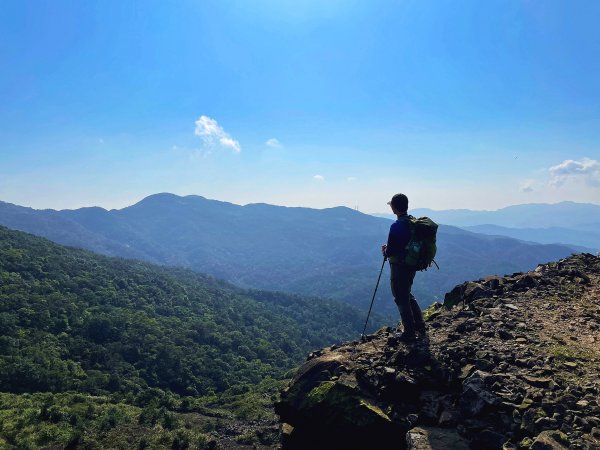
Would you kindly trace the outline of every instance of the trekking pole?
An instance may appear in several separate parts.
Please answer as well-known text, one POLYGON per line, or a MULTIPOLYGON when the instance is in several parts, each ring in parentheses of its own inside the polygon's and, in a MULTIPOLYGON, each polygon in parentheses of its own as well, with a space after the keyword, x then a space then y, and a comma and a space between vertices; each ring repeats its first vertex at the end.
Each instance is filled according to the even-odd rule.
POLYGON ((374 291, 371 302, 367 317, 365 323, 363 331, 361 335, 361 342, 364 338, 364 337, 369 318, 374 302, 374 301, 378 287, 382 273, 387 258, 385 255, 384 257, 381 268, 374 291))

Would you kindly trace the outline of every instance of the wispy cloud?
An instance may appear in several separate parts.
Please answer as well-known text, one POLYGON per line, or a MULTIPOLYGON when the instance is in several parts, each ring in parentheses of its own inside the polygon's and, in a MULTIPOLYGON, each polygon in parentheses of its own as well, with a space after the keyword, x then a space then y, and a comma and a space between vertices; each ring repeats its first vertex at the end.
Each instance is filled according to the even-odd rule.
POLYGON ((241 147, 239 142, 231 137, 217 122, 215 119, 202 115, 195 123, 195 135, 201 137, 206 147, 213 147, 217 145, 227 148, 236 153, 241 152, 241 147))
POLYGON ((313 179, 314 179, 318 181, 323 181, 326 179, 321 175, 317 175, 319 174, 315 175, 314 174, 313 179))
POLYGON ((275 148, 282 148, 283 146, 279 140, 275 138, 269 138, 265 143, 268 147, 275 148))
POLYGON ((534 186, 533 188, 534 182, 533 180, 527 180, 520 184, 520 191, 523 192, 533 192, 534 190, 534 186))
POLYGON ((357 179, 358 178, 354 177, 350 176, 352 177, 347 177, 346 180, 350 182, 356 181, 357 179))
POLYGON ((584 158, 580 161, 574 160, 566 160, 559 164, 548 169, 551 177, 550 184, 556 187, 560 187, 568 181, 573 181, 580 180, 591 186, 595 186, 600 187, 600 162, 589 158, 584 158))

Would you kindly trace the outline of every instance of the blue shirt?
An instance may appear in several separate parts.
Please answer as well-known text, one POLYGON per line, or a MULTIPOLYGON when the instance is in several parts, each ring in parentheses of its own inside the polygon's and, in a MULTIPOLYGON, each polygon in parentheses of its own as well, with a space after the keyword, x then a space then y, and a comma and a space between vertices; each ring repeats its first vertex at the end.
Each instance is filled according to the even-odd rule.
POLYGON ((398 220, 391 225, 388 237, 386 252, 386 257, 400 257, 404 256, 406 246, 410 240, 411 234, 408 218, 411 216, 407 215, 400 216, 398 220))

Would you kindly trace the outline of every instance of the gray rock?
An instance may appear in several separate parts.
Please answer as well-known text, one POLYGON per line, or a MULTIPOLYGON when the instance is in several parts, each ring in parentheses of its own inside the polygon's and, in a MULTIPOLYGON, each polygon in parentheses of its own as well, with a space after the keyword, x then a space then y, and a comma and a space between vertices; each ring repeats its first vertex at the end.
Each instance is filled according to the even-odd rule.
POLYGON ((559 431, 555 430, 553 431, 544 431, 538 435, 531 446, 531 450, 568 450, 570 443, 567 436, 559 431))
POLYGON ((459 403, 461 413, 468 417, 474 417, 485 411, 499 402, 498 398, 486 387, 485 379, 490 376, 484 372, 477 370, 463 382, 463 391, 459 403))
POLYGON ((534 408, 529 408, 531 409, 526 410, 522 416, 521 423, 521 429, 531 434, 534 434, 536 430, 535 423, 539 416, 539 410, 534 408))
POLYGON ((431 427, 417 427, 408 431, 406 435, 407 450, 439 450, 443 449, 462 450, 470 450, 470 446, 468 441, 459 435, 457 431, 450 429, 431 427))
POLYGON ((439 420, 439 425, 443 427, 449 427, 454 425, 458 422, 459 416, 458 412, 452 409, 448 409, 450 410, 444 410, 441 414, 439 420))
POLYGON ((535 426, 536 424, 537 429, 544 430, 550 430, 555 429, 558 427, 558 423, 555 419, 547 417, 541 417, 535 421, 535 426))
POLYGON ((483 371, 488 372, 492 371, 495 367, 494 363, 488 360, 484 359, 479 359, 475 361, 475 365, 478 369, 483 371))
POLYGON ((527 375, 523 376, 523 378, 526 382, 533 386, 540 387, 547 387, 549 388, 553 382, 551 378, 540 377, 528 376, 527 375))
POLYGON ((588 421, 584 418, 579 416, 575 416, 573 421, 574 425, 575 425, 586 431, 590 431, 591 427, 588 421))
POLYGON ((513 334, 505 330, 501 329, 497 331, 499 337, 504 340, 510 340, 514 339, 514 338, 513 334))

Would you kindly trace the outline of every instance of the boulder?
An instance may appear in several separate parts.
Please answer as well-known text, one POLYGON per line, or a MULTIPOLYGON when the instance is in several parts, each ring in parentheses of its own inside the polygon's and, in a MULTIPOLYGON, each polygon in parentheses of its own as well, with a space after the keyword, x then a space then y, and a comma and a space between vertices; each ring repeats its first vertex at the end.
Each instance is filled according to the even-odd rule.
POLYGON ((567 436, 563 433, 559 431, 556 430, 552 431, 544 431, 539 434, 534 441, 531 447, 532 450, 567 450, 569 447, 569 442, 567 436))
MULTIPOLYGON (((393 448, 392 443, 405 433, 409 426, 404 420, 394 421, 380 406, 378 401, 365 390, 359 388, 359 382, 355 376, 358 362, 353 359, 353 352, 340 353, 334 350, 327 351, 306 363, 299 371, 288 388, 282 392, 281 399, 275 406, 276 411, 286 425, 284 439, 285 448, 294 449, 369 448, 393 448), (345 373, 348 368, 356 369, 352 374, 345 373)), ((393 372, 391 367, 381 367, 382 376, 387 377, 393 372)), ((367 364, 373 365, 373 359, 364 359, 367 364)), ((377 371, 372 371, 375 378, 377 371)))
POLYGON ((449 293, 445 294, 443 305, 448 308, 459 304, 460 302, 469 303, 477 299, 488 296, 492 292, 485 286, 477 282, 467 282, 453 288, 449 293))

